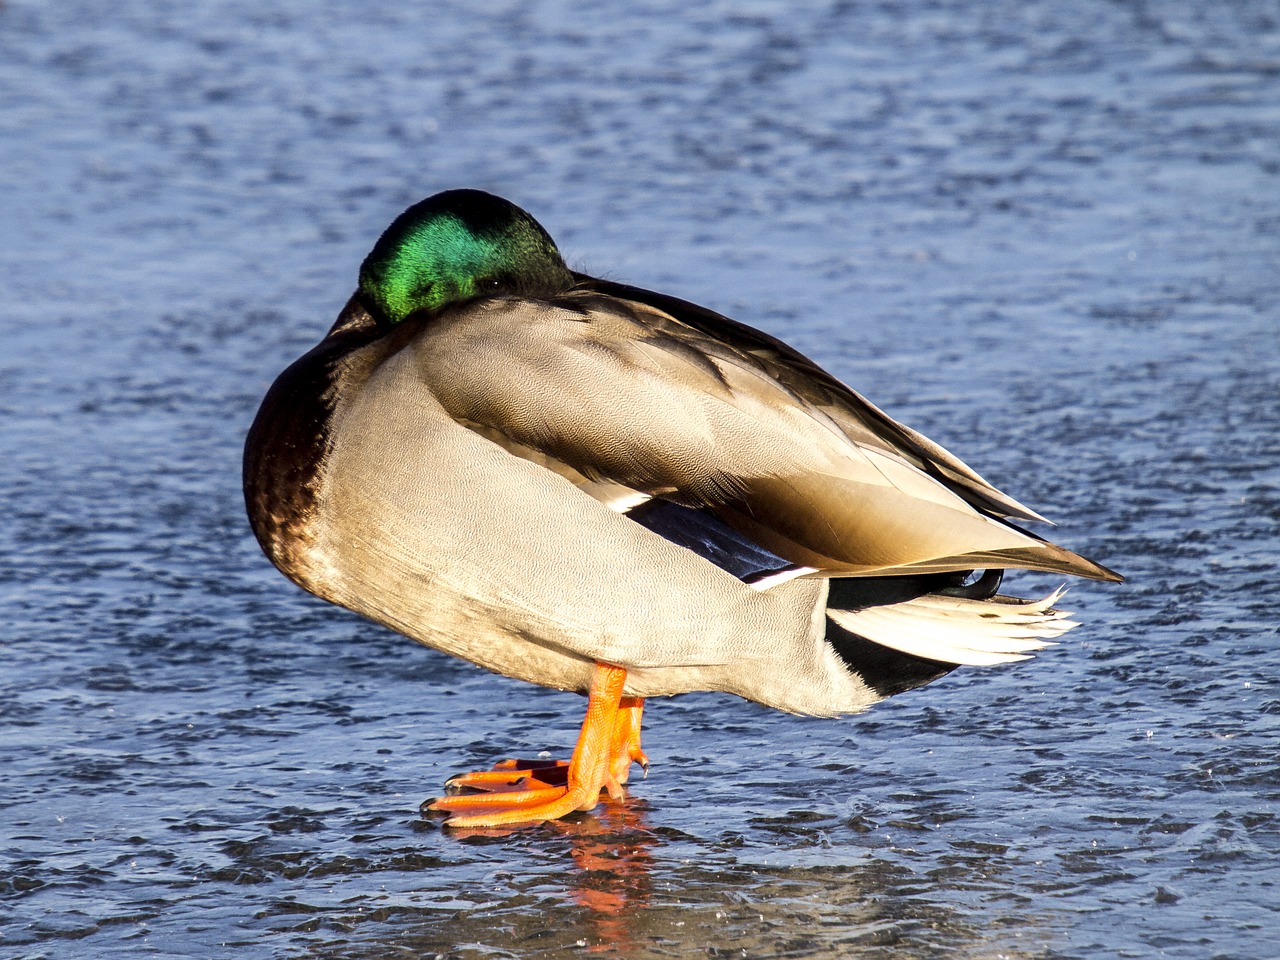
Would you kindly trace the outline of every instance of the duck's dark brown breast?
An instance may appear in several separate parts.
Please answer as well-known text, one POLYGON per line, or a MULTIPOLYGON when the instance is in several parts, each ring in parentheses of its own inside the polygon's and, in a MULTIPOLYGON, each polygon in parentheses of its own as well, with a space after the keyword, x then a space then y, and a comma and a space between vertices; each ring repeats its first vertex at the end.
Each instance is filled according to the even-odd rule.
POLYGON ((250 524, 263 550, 282 573, 306 589, 324 597, 324 586, 316 578, 311 560, 315 544, 319 485, 329 448, 331 418, 342 389, 357 372, 347 360, 352 353, 378 337, 372 319, 353 296, 324 340, 285 370, 271 386, 247 435, 243 466, 243 489, 250 524))

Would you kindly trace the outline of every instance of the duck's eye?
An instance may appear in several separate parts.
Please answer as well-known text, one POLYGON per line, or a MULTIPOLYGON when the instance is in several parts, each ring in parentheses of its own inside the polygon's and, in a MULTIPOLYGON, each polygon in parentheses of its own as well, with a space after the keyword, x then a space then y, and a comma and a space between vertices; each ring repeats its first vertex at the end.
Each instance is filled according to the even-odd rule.
POLYGON ((499 278, 495 277, 485 277, 477 282, 477 291, 484 293, 489 293, 497 291, 501 288, 501 282, 499 278))

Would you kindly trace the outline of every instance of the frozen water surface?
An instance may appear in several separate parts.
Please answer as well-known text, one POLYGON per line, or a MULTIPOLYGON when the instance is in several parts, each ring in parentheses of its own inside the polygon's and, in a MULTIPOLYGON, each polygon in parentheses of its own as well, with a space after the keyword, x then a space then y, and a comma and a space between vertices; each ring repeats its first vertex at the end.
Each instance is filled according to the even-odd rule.
POLYGON ((571 956, 1273 958, 1280 924, 1280 657, 1276 615, 1280 549, 1280 23, 1272 0, 1223 4, 1024 0, 804 4, 410 4, 10 0, 0 8, 0 450, 0 596, 4 613, 0 709, 0 954, 9 957, 546 957, 571 956), (1060 539, 1130 575, 1128 585, 1076 584, 1069 601, 1087 625, 1035 660, 1002 670, 966 669, 852 719, 807 721, 710 694, 653 703, 645 739, 655 767, 624 804, 506 837, 449 836, 415 813, 448 774, 505 756, 570 746, 581 701, 480 673, 304 595, 269 568, 246 530, 238 486, 241 439, 267 383, 331 323, 372 240, 404 205, 445 187, 493 189, 533 211, 577 266, 698 300, 785 338, 1060 524, 1060 539))

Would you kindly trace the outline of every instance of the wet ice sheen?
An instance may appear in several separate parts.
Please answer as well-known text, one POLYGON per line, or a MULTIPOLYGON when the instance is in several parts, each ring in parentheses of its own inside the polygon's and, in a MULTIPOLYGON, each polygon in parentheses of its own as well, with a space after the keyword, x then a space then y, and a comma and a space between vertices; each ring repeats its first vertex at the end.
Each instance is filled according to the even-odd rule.
POLYGON ((0 371, 0 596, 6 620, 0 713, 0 954, 18 956, 552 957, 609 947, 626 956, 1270 958, 1280 899, 1275 598, 1280 444, 1275 113, 1280 34, 1273 5, 961 3, 671 8, 534 6, 480 18, 468 4, 402 10, 229 1, 195 6, 6 3, 0 10, 0 177, 10 229, 0 233, 6 291, 0 371), (504 838, 447 836, 415 813, 450 772, 572 743, 578 701, 478 673, 302 595, 271 570, 251 542, 238 497, 239 443, 266 384, 328 326, 376 233, 409 201, 463 184, 506 194, 547 224, 574 265, 698 300, 789 339, 899 417, 954 449, 997 484, 1060 521, 1062 541, 1129 574, 1125 587, 1078 584, 1067 597, 1087 625, 1038 659, 1006 670, 967 669, 852 719, 805 721, 713 695, 652 703, 645 745, 655 766, 625 804, 504 838))

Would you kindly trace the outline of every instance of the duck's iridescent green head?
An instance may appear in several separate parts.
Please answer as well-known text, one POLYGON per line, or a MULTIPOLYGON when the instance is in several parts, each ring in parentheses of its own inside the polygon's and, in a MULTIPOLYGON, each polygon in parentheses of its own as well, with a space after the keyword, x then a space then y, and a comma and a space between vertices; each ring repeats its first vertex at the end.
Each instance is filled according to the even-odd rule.
POLYGON ((360 267, 359 291, 382 320, 394 324, 419 311, 436 311, 447 305, 480 296, 511 294, 521 296, 552 296, 572 286, 573 279, 550 236, 528 213, 503 199, 481 191, 464 189, 441 192, 407 209, 388 227, 360 267))

